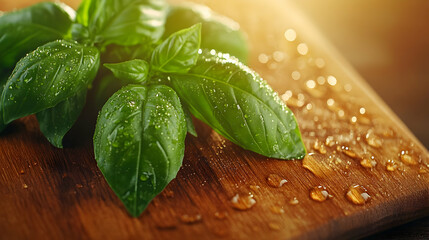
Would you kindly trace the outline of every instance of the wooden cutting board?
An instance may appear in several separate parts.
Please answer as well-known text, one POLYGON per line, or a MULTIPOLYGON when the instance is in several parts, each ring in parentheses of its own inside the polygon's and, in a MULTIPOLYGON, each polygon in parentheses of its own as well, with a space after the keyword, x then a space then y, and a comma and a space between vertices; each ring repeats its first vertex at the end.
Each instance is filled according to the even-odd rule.
POLYGON ((265 78, 282 97, 296 115, 309 153, 314 153, 303 161, 283 161, 267 158, 242 149, 224 139, 201 122, 196 121, 198 138, 187 136, 184 164, 178 175, 139 218, 131 218, 119 200, 109 188, 95 162, 91 140, 95 111, 90 105, 66 139, 66 149, 56 149, 47 142, 39 131, 36 119, 32 116, 13 122, 0 137, 0 239, 217 239, 278 239, 355 238, 364 236, 429 214, 429 153, 368 86, 292 5, 280 0, 261 1, 257 0, 220 1, 199 1, 238 21, 247 34, 251 48, 251 66, 265 78), (366 188, 366 192, 356 197, 369 197, 363 205, 354 204, 347 195, 350 187, 356 185, 366 188), (311 189, 319 187, 330 195, 321 203, 310 198, 311 189), (282 179, 288 180, 282 186, 278 186, 282 179))

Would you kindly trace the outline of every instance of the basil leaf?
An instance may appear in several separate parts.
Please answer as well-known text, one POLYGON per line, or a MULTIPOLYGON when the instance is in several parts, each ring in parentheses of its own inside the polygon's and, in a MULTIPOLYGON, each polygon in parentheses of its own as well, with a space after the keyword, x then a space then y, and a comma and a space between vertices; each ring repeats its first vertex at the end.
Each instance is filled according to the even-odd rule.
POLYGON ((196 64, 198 57, 198 52, 200 47, 201 37, 201 24, 197 24, 187 29, 184 29, 173 34, 159 45, 154 50, 152 54, 151 63, 153 69, 164 72, 169 72, 186 73, 190 68, 196 64))
POLYGON ((183 101, 185 101, 193 115, 206 123, 219 133, 238 145, 244 148, 269 157, 284 159, 295 159, 304 157, 306 151, 302 141, 297 122, 293 114, 265 81, 252 70, 227 54, 216 53, 212 51, 203 53, 195 67, 190 70, 188 74, 173 74, 170 78, 171 84, 183 101))
POLYGON ((103 62, 112 63, 122 62, 131 60, 136 59, 141 59, 149 62, 153 51, 155 47, 153 44, 140 44, 132 46, 121 46, 112 44, 106 47, 106 51, 102 54, 102 58, 103 62))
MULTIPOLYGON (((4 89, 4 87, 8 78, 6 74, 1 71, 1 68, 0 71, 0 96, 4 89)), ((2 110, 1 106, 1 102, 0 104, 0 132, 4 130, 3 129, 7 126, 4 124, 2 110)))
POLYGON ((4 14, 0 18, 0 69, 14 66, 19 59, 29 52, 35 49, 39 46, 48 42, 63 38, 67 33, 70 27, 75 14, 72 9, 63 4, 43 2, 24 9, 4 14))
POLYGON ((71 39, 83 44, 90 45, 92 44, 90 38, 90 34, 88 28, 78 23, 73 23, 71 27, 71 39))
MULTIPOLYGON (((101 76, 96 78, 96 81, 94 81, 94 87, 92 90, 93 94, 88 96, 92 97, 93 101, 90 101, 95 105, 93 105, 97 111, 102 109, 103 106, 110 97, 116 92, 120 89, 125 86, 125 83, 124 83, 113 76, 113 74, 109 73, 106 75, 100 74, 101 76)), ((103 71, 99 71, 102 72, 103 74, 103 71)))
POLYGON ((198 136, 194 125, 193 123, 192 116, 190 112, 188 106, 187 108, 186 104, 182 104, 183 111, 185 116, 185 118, 187 125, 187 132, 196 137, 198 136))
POLYGON ((77 12, 77 22, 88 28, 93 42, 98 43, 103 43, 103 46, 113 43, 126 46, 133 45, 144 42, 154 42, 160 39, 163 33, 166 15, 166 4, 164 0, 83 0, 77 12))
POLYGON ((190 3, 171 7, 165 28, 164 38, 181 29, 189 27, 197 23, 202 23, 202 37, 201 48, 212 49, 225 53, 229 53, 237 58, 244 63, 247 63, 248 53, 248 47, 245 35, 240 30, 240 25, 233 20, 214 12, 209 8, 203 5, 190 3))
POLYGON ((94 136, 94 145, 95 157, 99 167, 110 186, 123 203, 132 216, 138 216, 147 206, 152 199, 163 190, 166 186, 176 175, 181 165, 184 154, 184 142, 186 134, 186 124, 178 96, 172 89, 164 85, 153 85, 148 87, 140 85, 128 85, 117 92, 108 100, 99 115, 94 136))
POLYGON ((68 98, 64 101, 52 108, 47 109, 36 114, 40 127, 41 131, 51 144, 58 148, 63 148, 62 139, 66 134, 72 127, 78 118, 85 104, 87 91, 88 90, 84 89, 74 96, 68 98))
POLYGON ((4 122, 8 123, 14 120, 55 106, 66 99, 87 88, 94 78, 98 70, 99 64, 99 53, 97 49, 93 47, 86 47, 71 41, 59 40, 41 46, 18 62, 12 74, 9 78, 1 97, 1 104, 3 111, 4 122))
POLYGON ((122 80, 126 81, 130 83, 143 83, 147 81, 149 70, 149 65, 146 61, 138 59, 128 61, 119 63, 111 64, 104 64, 105 67, 112 71, 115 77, 122 80))

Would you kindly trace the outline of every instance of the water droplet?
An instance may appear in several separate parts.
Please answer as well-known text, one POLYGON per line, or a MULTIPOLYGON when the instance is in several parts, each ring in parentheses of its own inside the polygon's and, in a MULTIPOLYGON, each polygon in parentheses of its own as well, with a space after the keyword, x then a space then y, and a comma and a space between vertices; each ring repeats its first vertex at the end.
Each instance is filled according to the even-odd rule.
POLYGON ((274 222, 270 222, 268 225, 271 230, 276 230, 276 231, 280 230, 280 225, 279 224, 274 222))
POLYGON ((427 169, 422 166, 420 167, 418 172, 420 173, 418 174, 427 174, 428 173, 428 169, 427 169))
POLYGON ((322 154, 326 154, 327 152, 327 151, 324 144, 322 143, 317 139, 316 140, 313 146, 314 149, 319 151, 322 154))
POLYGON ((320 163, 314 156, 316 155, 312 153, 308 153, 304 158, 302 162, 302 167, 306 168, 307 169, 315 175, 319 177, 323 177, 324 175, 323 169, 321 168, 320 163))
POLYGON ((317 186, 310 190, 310 198, 315 201, 322 202, 328 199, 328 198, 332 198, 332 194, 331 196, 326 189, 326 187, 322 186, 317 186))
POLYGON ((284 214, 285 212, 283 208, 283 207, 276 206, 272 206, 270 209, 272 213, 279 214, 284 214))
POLYGON ((361 166, 365 167, 366 168, 372 168, 376 166, 377 164, 376 160, 375 162, 375 158, 376 157, 372 156, 369 158, 365 158, 367 157, 362 158, 360 162, 361 166))
MULTIPOLYGON (((174 192, 170 190, 167 190, 167 189, 163 191, 163 195, 169 198, 173 198, 174 196, 174 192)), ((148 177, 146 177, 146 180, 142 180, 142 181, 146 181, 148 177)), ((141 177, 145 175, 143 175, 139 177, 141 178, 139 179, 143 178, 141 177)))
POLYGON ((149 177, 148 176, 147 174, 144 174, 140 175, 140 180, 143 181, 147 181, 149 177))
POLYGON ((75 184, 76 188, 83 188, 83 185, 81 184, 76 184, 76 186, 75 184))
POLYGON ((20 174, 24 174, 25 172, 22 168, 20 171, 20 174))
POLYGON ((226 218, 227 218, 228 214, 228 213, 224 211, 222 212, 215 212, 214 215, 216 219, 222 220, 226 218))
POLYGON ((325 140, 325 145, 331 147, 335 145, 335 141, 333 136, 328 136, 325 140))
POLYGON ((22 187, 25 189, 28 189, 28 185, 24 183, 23 185, 22 183, 22 187))
POLYGON ((285 102, 287 106, 297 107, 301 108, 300 107, 304 106, 305 103, 304 100, 302 100, 298 98, 298 99, 292 96, 293 97, 287 98, 289 99, 285 102))
POLYGON ((391 172, 395 171, 398 167, 398 166, 394 160, 390 159, 388 161, 387 159, 386 166, 386 170, 391 172))
POLYGON ((377 148, 381 147, 382 143, 382 140, 376 135, 372 129, 369 129, 365 137, 366 142, 371 146, 377 148))
POLYGON ((343 153, 352 158, 356 158, 357 156, 357 154, 350 148, 346 146, 342 146, 341 149, 337 149, 337 150, 341 150, 343 153))
POLYGON ((293 197, 289 202, 289 204, 294 205, 298 205, 299 204, 299 200, 295 197, 293 197))
POLYGON ((256 200, 253 198, 253 194, 249 193, 250 194, 237 194, 231 199, 232 207, 238 210, 247 210, 251 208, 256 204, 256 200))
POLYGON ((256 185, 250 185, 249 188, 254 191, 255 191, 255 192, 260 190, 260 186, 256 185))
POLYGON ((413 157, 408 154, 408 151, 401 151, 400 156, 401 161, 405 164, 408 165, 416 165, 418 164, 418 160, 417 162, 413 157))
POLYGON ((370 196, 367 192, 367 191, 363 186, 355 184, 355 185, 350 186, 349 189, 346 194, 347 199, 354 204, 358 205, 362 205, 366 203, 370 198, 370 196))
POLYGON ((283 186, 284 184, 288 182, 287 180, 283 178, 276 174, 270 174, 267 178, 267 182, 269 186, 278 188, 283 186))
POLYGON ((184 223, 188 224, 192 224, 197 223, 202 221, 202 217, 201 214, 199 214, 191 215, 185 214, 180 216, 180 220, 184 223))

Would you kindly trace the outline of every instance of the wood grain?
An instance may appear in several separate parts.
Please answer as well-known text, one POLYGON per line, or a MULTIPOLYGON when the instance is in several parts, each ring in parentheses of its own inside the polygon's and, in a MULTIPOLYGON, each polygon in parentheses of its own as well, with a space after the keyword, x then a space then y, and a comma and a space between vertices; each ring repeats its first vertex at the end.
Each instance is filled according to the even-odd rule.
POLYGON ((313 172, 303 167, 303 161, 283 161, 267 158, 242 149, 224 139, 201 122, 196 121, 198 138, 187 136, 184 164, 178 175, 139 218, 131 218, 110 189, 96 166, 91 141, 95 111, 90 104, 85 108, 85 113, 67 137, 65 149, 54 149, 42 136, 33 115, 12 123, 0 137, 0 196, 0 238, 5 239, 192 239, 296 239, 357 238, 429 214, 429 195, 428 152, 365 83, 293 7, 281 1, 238 0, 234 1, 200 1, 239 21, 247 33, 251 47, 251 64, 281 95, 289 89, 293 94, 288 103, 298 119, 308 151, 314 153, 313 172), (344 195, 353 183, 366 187, 371 199, 362 206, 350 203, 344 195), (245 195, 251 192, 257 203, 248 211, 239 211, 233 208, 231 200, 237 193, 245 195), (334 197, 321 203, 309 198, 309 190, 321 184, 334 197), (274 173, 289 181, 281 187, 275 189, 267 184, 267 176, 274 173), (373 131, 382 140, 382 147, 369 146, 365 138, 368 131, 373 131), (296 30, 298 38, 292 42, 285 41, 283 32, 290 27, 296 30), (325 146, 326 152, 315 149, 315 141, 325 144, 326 138, 333 136, 334 146, 325 146), (369 169, 361 167, 361 158, 373 156, 377 165, 369 169), (411 166, 403 163, 399 154, 405 150, 417 164, 411 166), (326 81, 312 89, 307 87, 307 80, 316 80, 321 75, 326 81), (310 51, 305 55, 299 55, 296 50, 299 43, 306 43, 310 51), (395 160, 399 168, 392 172, 386 170, 387 160, 395 160), (270 58, 267 63, 258 61, 259 54, 265 54, 270 58), (301 75, 300 80, 292 80, 291 73, 298 70, 301 75), (328 76, 335 76, 337 82, 331 86, 326 80, 328 76), (324 66, 316 67, 315 59, 323 59, 324 66), (328 107, 327 99, 333 99, 337 105, 328 107), (349 147, 357 156, 345 151, 340 147, 349 147), (304 103, 290 101, 299 95, 304 103), (299 200, 297 205, 289 204, 292 198, 299 200), (198 216, 202 216, 200 221, 188 222, 198 216), (275 208, 282 208, 285 213, 279 213, 275 208), (358 112, 365 107, 364 115, 358 112))

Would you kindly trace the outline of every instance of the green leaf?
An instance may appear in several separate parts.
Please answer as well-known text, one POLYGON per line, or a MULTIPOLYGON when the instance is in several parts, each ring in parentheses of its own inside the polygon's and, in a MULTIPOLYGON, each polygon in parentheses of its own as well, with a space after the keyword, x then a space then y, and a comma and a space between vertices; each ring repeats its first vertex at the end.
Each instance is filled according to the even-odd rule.
POLYGON ((132 46, 121 46, 113 44, 106 47, 106 51, 102 55, 102 61, 108 63, 114 63, 127 61, 135 59, 141 59, 150 62, 151 56, 153 51, 156 46, 153 44, 148 44, 140 44, 132 46))
POLYGON ((155 196, 161 192, 170 181, 174 179, 181 165, 184 154, 184 142, 186 134, 186 124, 179 98, 172 89, 164 85, 153 85, 148 87, 140 85, 128 85, 114 94, 105 105, 99 115, 94 136, 94 145, 95 157, 99 167, 110 186, 123 203, 132 216, 138 216, 155 196))
POLYGON ((122 80, 126 81, 130 83, 143 83, 147 81, 149 70, 149 65, 146 61, 138 59, 128 61, 119 63, 109 64, 104 64, 105 67, 112 71, 115 77, 122 80))
POLYGON ((95 79, 93 86, 93 89, 91 90, 92 94, 88 95, 93 99, 88 102, 95 104, 93 105, 97 111, 101 110, 103 106, 112 95, 127 84, 123 83, 125 82, 118 80, 120 79, 115 78, 111 72, 103 71, 98 71, 102 73, 95 79), (109 74, 102 74, 104 73, 108 72, 107 73, 109 74))
POLYGON ((166 16, 166 4, 164 0, 83 0, 77 12, 77 22, 88 28, 93 42, 100 43, 104 46, 113 43, 120 45, 130 46, 145 42, 154 42, 160 39, 163 33, 166 16))
MULTIPOLYGON (((8 78, 8 76, 4 73, 3 73, 0 68, 0 96, 4 89, 4 87, 8 78)), ((0 132, 2 132, 6 126, 4 123, 3 118, 2 110, 1 106, 1 102, 0 105, 0 132)))
POLYGON ((181 29, 189 27, 197 23, 202 23, 202 37, 201 48, 214 49, 221 52, 228 53, 238 58, 241 62, 246 63, 248 58, 248 47, 245 35, 243 33, 240 29, 240 25, 233 20, 214 12, 206 6, 190 3, 171 7, 165 28, 164 38, 181 29))
POLYGON ((68 98, 64 101, 52 108, 47 109, 36 114, 40 127, 41 131, 51 144, 58 148, 63 148, 62 142, 63 138, 66 134, 72 127, 78 118, 85 104, 87 90, 85 89, 74 96, 68 98))
POLYGON ((213 51, 203 53, 196 66, 190 70, 188 74, 171 74, 170 81, 172 86, 181 98, 188 106, 193 115, 206 123, 219 133, 238 145, 244 148, 269 157, 284 159, 298 159, 304 157, 306 152, 296 120, 293 114, 264 80, 252 70, 227 54, 217 53, 213 51))
POLYGON ((63 38, 68 32, 75 14, 72 9, 63 4, 44 2, 16 11, 7 13, 0 16, 0 69, 14 66, 19 59, 29 52, 34 50, 39 46, 52 41, 63 38))
POLYGON ((201 37, 201 24, 197 24, 189 28, 184 29, 173 34, 153 50, 151 61, 151 65, 153 69, 163 72, 167 72, 186 73, 190 68, 196 64, 198 57, 198 52, 200 47, 201 37))
POLYGON ((59 103, 83 90, 87 88, 94 78, 98 70, 99 64, 99 53, 97 49, 93 47, 86 47, 71 41, 59 40, 43 45, 19 61, 7 82, 1 97, 1 104, 3 111, 4 122, 8 123, 14 120, 55 106, 59 103))
POLYGON ((194 125, 193 122, 191 114, 188 107, 187 108, 186 104, 182 104, 183 111, 185 116, 185 118, 187 125, 187 132, 196 137, 198 136, 194 125))

